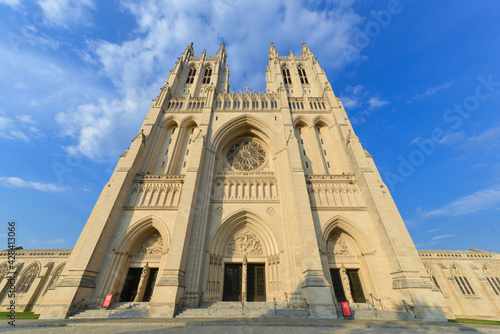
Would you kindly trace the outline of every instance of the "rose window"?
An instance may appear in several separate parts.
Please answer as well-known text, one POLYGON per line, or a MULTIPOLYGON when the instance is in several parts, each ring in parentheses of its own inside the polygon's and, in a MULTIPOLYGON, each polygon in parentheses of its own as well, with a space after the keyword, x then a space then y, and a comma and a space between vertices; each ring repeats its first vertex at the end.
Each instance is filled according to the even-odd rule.
POLYGON ((266 158, 265 150, 258 142, 246 139, 233 143, 227 150, 226 156, 227 160, 233 169, 243 171, 250 171, 259 168, 265 162, 266 158))

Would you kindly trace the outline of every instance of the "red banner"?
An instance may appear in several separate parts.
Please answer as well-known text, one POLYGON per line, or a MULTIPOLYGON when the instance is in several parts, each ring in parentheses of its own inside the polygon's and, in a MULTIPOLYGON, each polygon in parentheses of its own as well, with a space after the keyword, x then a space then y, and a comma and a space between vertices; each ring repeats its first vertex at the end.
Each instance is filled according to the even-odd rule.
POLYGON ((349 307, 349 303, 347 302, 341 302, 341 306, 344 318, 345 317, 351 317, 351 312, 349 307))
POLYGON ((107 294, 105 297, 105 299, 103 305, 104 308, 108 308, 110 305, 113 295, 111 294, 107 294))

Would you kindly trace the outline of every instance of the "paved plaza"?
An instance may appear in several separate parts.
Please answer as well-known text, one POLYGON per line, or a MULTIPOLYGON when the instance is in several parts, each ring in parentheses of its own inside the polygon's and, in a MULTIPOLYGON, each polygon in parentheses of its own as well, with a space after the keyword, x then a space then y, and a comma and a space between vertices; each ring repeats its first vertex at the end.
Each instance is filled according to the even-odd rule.
POLYGON ((195 319, 186 321, 174 319, 149 319, 122 319, 118 320, 100 319, 78 321, 74 320, 45 321, 41 320, 18 320, 15 327, 9 326, 4 320, 0 325, 0 332, 6 332, 46 334, 56 333, 61 334, 70 333, 74 334, 85 333, 95 334, 139 333, 214 334, 287 334, 303 333, 320 334, 333 333, 337 334, 366 333, 379 333, 390 334, 409 333, 500 333, 500 326, 466 324, 405 321, 358 321, 314 319, 195 319))

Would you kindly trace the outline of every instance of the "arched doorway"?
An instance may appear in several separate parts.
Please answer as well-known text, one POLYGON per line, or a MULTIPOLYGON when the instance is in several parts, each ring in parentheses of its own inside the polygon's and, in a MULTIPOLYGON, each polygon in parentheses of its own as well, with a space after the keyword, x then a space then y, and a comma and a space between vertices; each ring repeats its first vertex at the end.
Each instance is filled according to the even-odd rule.
POLYGON ((327 255, 330 273, 334 292, 337 302, 366 303, 366 298, 364 285, 360 278, 361 273, 363 270, 360 262, 360 258, 356 249, 354 240, 346 233, 339 229, 335 229, 330 235, 326 242, 327 255))
POLYGON ((271 298, 281 296, 280 285, 280 263, 279 259, 280 249, 273 230, 263 219, 251 212, 244 209, 227 218, 215 232, 209 247, 207 282, 204 293, 204 299, 215 301, 241 301, 248 302, 273 300, 271 298))
POLYGON ((163 248, 163 241, 159 232, 155 230, 140 241, 134 250, 129 256, 129 263, 127 273, 124 278, 119 300, 122 302, 150 302, 153 293, 156 281, 163 248))

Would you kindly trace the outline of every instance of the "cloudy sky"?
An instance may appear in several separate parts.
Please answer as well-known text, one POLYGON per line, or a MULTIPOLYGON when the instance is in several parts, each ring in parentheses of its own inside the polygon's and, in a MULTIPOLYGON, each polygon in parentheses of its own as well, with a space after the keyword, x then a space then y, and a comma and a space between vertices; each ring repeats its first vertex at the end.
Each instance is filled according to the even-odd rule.
POLYGON ((204 50, 213 55, 224 40, 227 46, 231 87, 237 90, 247 86, 255 90, 266 88, 264 74, 269 46, 272 41, 281 54, 300 53, 302 42, 306 42, 326 72, 336 94, 341 97, 361 142, 373 156, 419 249, 466 249, 470 247, 500 252, 500 41, 498 37, 500 2, 491 0, 472 3, 462 0, 430 2, 404 0, 376 1, 304 1, 216 0, 208 1, 172 0, 77 0, 0 0, 0 204, 0 249, 6 249, 7 222, 14 219, 18 225, 17 243, 25 248, 72 248, 119 157, 137 133, 150 104, 182 51, 193 41, 197 56, 204 50))

